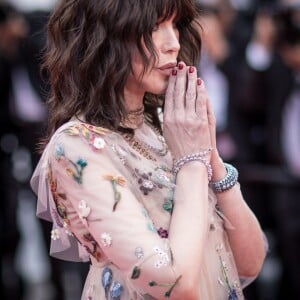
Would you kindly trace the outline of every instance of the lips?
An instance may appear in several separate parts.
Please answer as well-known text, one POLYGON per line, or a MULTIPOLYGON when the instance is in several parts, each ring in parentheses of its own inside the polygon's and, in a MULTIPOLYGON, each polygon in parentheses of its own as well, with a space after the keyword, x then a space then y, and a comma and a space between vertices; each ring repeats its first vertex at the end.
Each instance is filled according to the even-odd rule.
POLYGON ((177 63, 176 63, 170 62, 172 63, 168 63, 159 67, 158 68, 159 72, 164 75, 167 76, 169 76, 174 68, 177 66, 177 63))
POLYGON ((172 69, 176 67, 177 65, 177 64, 175 61, 174 63, 172 62, 170 63, 168 63, 159 67, 158 69, 161 70, 172 69))

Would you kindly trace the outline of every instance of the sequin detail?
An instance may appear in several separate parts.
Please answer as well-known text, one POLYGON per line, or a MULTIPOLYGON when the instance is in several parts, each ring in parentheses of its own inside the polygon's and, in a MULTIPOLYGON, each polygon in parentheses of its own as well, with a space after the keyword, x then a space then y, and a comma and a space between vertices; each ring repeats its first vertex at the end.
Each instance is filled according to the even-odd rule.
POLYGON ((112 300, 120 300, 121 295, 124 289, 120 282, 115 281, 112 285, 110 292, 110 295, 112 300))
POLYGON ((81 200, 78 205, 79 212, 79 216, 83 222, 87 225, 86 219, 89 215, 91 211, 91 208, 87 206, 87 204, 85 200, 81 200))
POLYGON ((160 268, 164 266, 167 266, 170 261, 170 259, 167 253, 158 247, 154 247, 154 251, 158 254, 159 258, 159 260, 154 263, 155 268, 160 268))
POLYGON ((112 239, 110 235, 111 234, 109 234, 105 232, 106 233, 102 233, 101 236, 101 241, 103 246, 106 247, 110 247, 112 244, 112 239))
POLYGON ((102 285, 105 291, 105 299, 109 300, 109 290, 112 282, 113 274, 111 269, 107 267, 105 267, 102 272, 102 276, 101 279, 102 285))
POLYGON ((53 229, 51 232, 51 239, 55 241, 56 240, 60 239, 60 233, 58 229, 53 229))
POLYGON ((168 231, 162 228, 159 228, 157 231, 157 232, 161 238, 168 238, 168 231))
POLYGON ((135 255, 138 259, 142 259, 144 256, 144 252, 142 248, 141 247, 137 247, 135 250, 135 255))

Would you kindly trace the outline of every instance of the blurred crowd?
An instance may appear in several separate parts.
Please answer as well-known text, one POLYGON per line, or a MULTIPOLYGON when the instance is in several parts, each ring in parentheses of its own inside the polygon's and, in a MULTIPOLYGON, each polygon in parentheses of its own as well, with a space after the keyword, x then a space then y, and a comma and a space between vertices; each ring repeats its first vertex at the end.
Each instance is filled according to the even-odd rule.
MULTIPOLYGON (((232 163, 240 170, 239 180, 246 200, 260 221, 269 243, 269 252, 263 269, 258 279, 244 291, 247 300, 300 299, 300 100, 300 0, 197 0, 201 13, 201 33, 203 41, 202 56, 198 66, 199 74, 204 80, 217 118, 217 136, 219 149, 224 160, 232 163)), ((46 41, 45 27, 50 11, 45 9, 23 10, 16 5, 17 1, 0 1, 0 178, 0 269, 0 298, 14 300, 79 300, 83 282, 88 270, 88 264, 65 262, 49 258, 48 251, 50 240, 50 224, 39 220, 35 216, 36 199, 29 186, 29 180, 39 156, 37 143, 45 134, 47 118, 46 100, 48 95, 47 74, 40 69, 46 41)))

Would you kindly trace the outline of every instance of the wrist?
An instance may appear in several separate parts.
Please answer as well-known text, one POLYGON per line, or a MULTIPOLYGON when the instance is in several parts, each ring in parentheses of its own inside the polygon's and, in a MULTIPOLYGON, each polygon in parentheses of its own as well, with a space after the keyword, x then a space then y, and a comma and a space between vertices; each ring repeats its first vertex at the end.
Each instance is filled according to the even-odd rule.
POLYGON ((215 180, 214 182, 214 180, 209 183, 209 185, 215 193, 221 193, 226 191, 232 188, 237 184, 238 180, 238 172, 236 168, 231 165, 227 163, 224 163, 224 167, 226 171, 226 175, 221 178, 223 179, 215 180))

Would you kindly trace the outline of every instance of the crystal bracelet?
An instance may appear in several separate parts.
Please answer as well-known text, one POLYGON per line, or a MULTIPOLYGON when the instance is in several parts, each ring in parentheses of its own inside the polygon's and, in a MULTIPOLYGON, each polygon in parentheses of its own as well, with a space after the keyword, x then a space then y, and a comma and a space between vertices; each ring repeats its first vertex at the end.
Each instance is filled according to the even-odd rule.
POLYGON ((210 164, 206 158, 205 160, 205 156, 207 156, 211 150, 212 149, 209 149, 202 152, 197 153, 188 155, 181 158, 174 162, 173 172, 175 176, 176 177, 181 168, 186 164, 193 161, 199 161, 203 163, 206 166, 208 175, 208 180, 210 181, 212 177, 212 168, 210 164))
POLYGON ((237 169, 230 164, 226 163, 224 163, 227 173, 225 177, 222 179, 218 181, 212 182, 209 183, 209 185, 215 193, 221 193, 226 191, 230 189, 237 183, 238 179, 238 173, 237 169))

